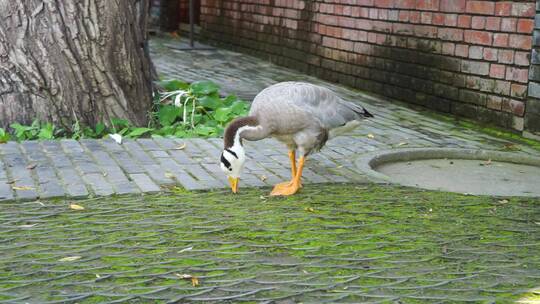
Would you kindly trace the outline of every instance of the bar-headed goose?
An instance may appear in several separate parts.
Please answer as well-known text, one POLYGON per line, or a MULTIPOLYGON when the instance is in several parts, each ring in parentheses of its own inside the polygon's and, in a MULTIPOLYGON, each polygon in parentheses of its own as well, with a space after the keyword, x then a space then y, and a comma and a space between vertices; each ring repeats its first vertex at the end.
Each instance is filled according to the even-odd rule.
POLYGON ((291 195, 297 192, 301 185, 301 177, 305 159, 309 154, 322 148, 328 139, 357 127, 362 119, 373 117, 367 110, 360 106, 342 99, 330 90, 321 86, 300 82, 283 82, 271 86, 260 92, 253 101, 249 116, 235 119, 227 126, 224 136, 224 149, 221 155, 221 169, 227 174, 233 193, 238 192, 238 182, 246 159, 242 139, 256 141, 269 137, 273 137, 282 142, 288 147, 291 166, 292 177, 291 181, 277 184, 270 195, 291 195), (296 155, 299 155, 298 165, 296 161, 296 155))

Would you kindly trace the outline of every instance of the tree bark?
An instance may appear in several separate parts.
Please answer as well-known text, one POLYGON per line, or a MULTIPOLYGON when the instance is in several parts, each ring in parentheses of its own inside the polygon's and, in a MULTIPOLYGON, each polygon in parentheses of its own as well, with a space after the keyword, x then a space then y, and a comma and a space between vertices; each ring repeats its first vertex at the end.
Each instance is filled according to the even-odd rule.
POLYGON ((76 120, 82 124, 92 126, 99 122, 109 125, 112 118, 127 119, 137 126, 146 124, 152 100, 152 66, 146 46, 149 0, 0 0, 0 127, 5 127, 14 122, 29 123, 35 119, 52 122, 69 130, 76 120))

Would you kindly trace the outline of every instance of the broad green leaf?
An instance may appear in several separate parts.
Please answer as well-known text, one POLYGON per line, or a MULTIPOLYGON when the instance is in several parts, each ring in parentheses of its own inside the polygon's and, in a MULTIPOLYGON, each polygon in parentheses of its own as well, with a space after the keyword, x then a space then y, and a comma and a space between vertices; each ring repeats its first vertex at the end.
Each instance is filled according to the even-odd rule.
POLYGON ((216 128, 201 125, 197 125, 194 130, 197 135, 207 136, 211 134, 216 132, 216 128))
POLYGON ((197 104, 202 106, 208 109, 214 110, 220 107, 221 101, 219 98, 212 96, 204 96, 200 98, 199 98, 197 102, 197 104))
POLYGON ((147 128, 136 128, 129 132, 127 136, 132 138, 139 137, 149 132, 153 131, 153 129, 147 128))
POLYGON ((235 101, 231 106, 232 114, 236 116, 244 115, 246 113, 247 109, 247 105, 245 102, 241 101, 235 101))
POLYGON ((180 108, 173 105, 166 105, 162 107, 161 107, 159 111, 158 112, 158 117, 159 121, 162 126, 168 126, 174 123, 177 118, 181 116, 182 113, 180 108))
POLYGON ((222 99, 223 103, 225 106, 229 106, 238 100, 238 97, 235 95, 230 95, 225 98, 222 99))
POLYGON ((26 126, 16 123, 14 123, 10 125, 11 128, 15 130, 15 137, 19 140, 23 140, 28 139, 27 132, 31 131, 33 128, 30 126, 26 126))
POLYGON ((129 121, 125 120, 126 119, 113 118, 112 117, 111 122, 113 126, 113 131, 116 132, 117 132, 117 130, 128 128, 130 124, 129 125, 129 121))
POLYGON ((161 85, 166 91, 187 90, 189 88, 189 84, 185 82, 178 80, 171 80, 167 81, 162 81, 157 84, 161 85))
POLYGON ((9 141, 10 137, 9 133, 8 133, 2 128, 0 128, 0 144, 3 143, 7 143, 5 142, 9 141))
POLYGON ((41 139, 53 139, 54 137, 54 126, 50 123, 46 123, 46 124, 42 126, 38 134, 38 138, 41 139))
POLYGON ((95 132, 92 128, 88 127, 84 127, 83 129, 83 133, 84 137, 89 138, 94 138, 96 137, 96 133, 95 132))
POLYGON ((193 83, 190 86, 192 90, 195 95, 207 95, 218 92, 220 87, 216 84, 210 81, 198 81, 193 83))
POLYGON ((103 123, 97 123, 95 127, 95 132, 97 136, 102 136, 104 131, 105 131, 106 127, 103 123))
POLYGON ((230 115, 232 111, 231 108, 226 107, 224 108, 218 108, 215 112, 214 117, 216 121, 220 122, 224 122, 228 121, 230 115))

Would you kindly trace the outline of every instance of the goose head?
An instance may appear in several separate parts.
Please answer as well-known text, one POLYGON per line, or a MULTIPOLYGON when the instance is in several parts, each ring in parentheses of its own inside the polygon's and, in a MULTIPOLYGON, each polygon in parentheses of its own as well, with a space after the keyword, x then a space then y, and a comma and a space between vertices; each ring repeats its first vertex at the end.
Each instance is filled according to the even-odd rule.
POLYGON ((246 159, 245 151, 242 143, 242 139, 251 132, 261 129, 257 121, 254 117, 242 117, 234 120, 227 126, 224 135, 224 148, 221 154, 220 161, 220 165, 221 169, 227 176, 233 193, 237 193, 239 181, 243 170, 246 159))

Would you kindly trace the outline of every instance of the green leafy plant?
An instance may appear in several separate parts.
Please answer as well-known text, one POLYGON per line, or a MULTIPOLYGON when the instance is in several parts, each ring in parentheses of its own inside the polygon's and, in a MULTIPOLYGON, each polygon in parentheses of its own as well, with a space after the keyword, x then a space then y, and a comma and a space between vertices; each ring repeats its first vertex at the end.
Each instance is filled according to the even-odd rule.
MULTIPOLYGON (((95 128, 83 126, 77 120, 68 132, 49 123, 41 123, 36 120, 29 126, 16 123, 10 125, 15 140, 44 140, 58 138, 71 138, 75 139, 88 138, 101 138, 109 134, 115 133, 128 138, 137 138, 146 136, 159 137, 205 137, 220 136, 223 132, 225 126, 235 117, 247 115, 249 107, 248 103, 239 99, 233 95, 222 97, 219 92, 219 86, 211 81, 200 81, 190 84, 177 80, 169 80, 158 83, 163 90, 155 94, 154 105, 151 115, 151 121, 147 127, 134 127, 125 119, 114 118, 110 120, 109 127, 102 123, 96 124, 95 128)), ((0 128, 0 143, 6 142, 12 138, 6 130, 0 128)))
POLYGON ((0 143, 5 143, 10 140, 10 134, 5 131, 5 129, 1 128, 0 129, 0 143))

